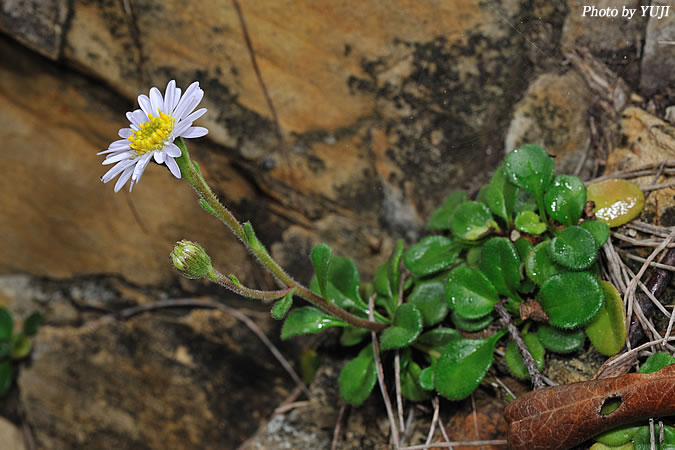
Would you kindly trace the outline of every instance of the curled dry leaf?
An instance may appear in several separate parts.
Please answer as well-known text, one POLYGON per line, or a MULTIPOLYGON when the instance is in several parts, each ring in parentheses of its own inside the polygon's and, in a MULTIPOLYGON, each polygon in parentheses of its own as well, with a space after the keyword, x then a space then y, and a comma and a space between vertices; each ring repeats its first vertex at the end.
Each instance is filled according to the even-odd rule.
POLYGON ((595 380, 552 387, 530 392, 520 397, 506 408, 504 413, 508 426, 508 440, 510 449, 564 449, 573 447, 600 433, 615 427, 653 417, 675 415, 675 365, 670 365, 659 371, 649 374, 633 373, 613 378, 595 380))

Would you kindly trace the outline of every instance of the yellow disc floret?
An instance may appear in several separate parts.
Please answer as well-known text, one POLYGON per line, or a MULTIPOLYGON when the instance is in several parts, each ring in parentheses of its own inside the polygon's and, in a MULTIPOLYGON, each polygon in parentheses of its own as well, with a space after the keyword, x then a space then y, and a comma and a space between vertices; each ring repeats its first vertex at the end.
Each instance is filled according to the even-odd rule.
POLYGON ((148 114, 149 121, 141 124, 139 130, 132 133, 128 138, 130 142, 129 146, 134 150, 137 156, 139 156, 156 150, 160 150, 168 139, 174 127, 175 122, 174 118, 166 114, 158 109, 158 115, 153 117, 153 114, 148 114))

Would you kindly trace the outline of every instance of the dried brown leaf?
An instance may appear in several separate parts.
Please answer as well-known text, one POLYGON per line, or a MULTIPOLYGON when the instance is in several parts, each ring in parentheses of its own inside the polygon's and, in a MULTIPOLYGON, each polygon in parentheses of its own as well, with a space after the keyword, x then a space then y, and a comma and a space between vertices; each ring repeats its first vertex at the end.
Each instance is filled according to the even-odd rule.
POLYGON ((657 372, 649 374, 633 373, 613 378, 595 380, 552 387, 530 392, 520 397, 505 409, 505 418, 509 426, 508 437, 509 446, 513 449, 565 449, 579 444, 597 434, 615 427, 653 417, 675 415, 675 365, 670 365, 657 372), (601 409, 605 403, 614 399, 620 399, 620 406, 612 412, 602 415, 601 409))

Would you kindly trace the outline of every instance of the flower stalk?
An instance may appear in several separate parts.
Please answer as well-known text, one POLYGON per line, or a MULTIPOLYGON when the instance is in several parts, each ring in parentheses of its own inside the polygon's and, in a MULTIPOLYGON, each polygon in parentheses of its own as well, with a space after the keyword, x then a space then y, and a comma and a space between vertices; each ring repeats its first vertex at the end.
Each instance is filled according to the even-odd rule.
POLYGON ((277 297, 271 298, 279 298, 292 289, 296 289, 294 293, 328 313, 356 327, 369 329, 375 331, 382 331, 388 326, 383 323, 367 320, 352 314, 313 292, 293 279, 269 254, 256 237, 250 223, 241 224, 229 210, 222 205, 206 182, 199 169, 197 164, 190 159, 188 150, 182 138, 177 138, 175 143, 181 151, 181 155, 176 158, 182 177, 191 184, 200 197, 200 202, 204 208, 227 226, 243 243, 262 265, 288 288, 281 291, 258 291, 249 289, 245 292, 241 291, 242 287, 223 275, 216 272, 209 273, 208 278, 215 282, 244 296, 255 298, 270 298, 248 294, 268 292, 283 293, 277 297))

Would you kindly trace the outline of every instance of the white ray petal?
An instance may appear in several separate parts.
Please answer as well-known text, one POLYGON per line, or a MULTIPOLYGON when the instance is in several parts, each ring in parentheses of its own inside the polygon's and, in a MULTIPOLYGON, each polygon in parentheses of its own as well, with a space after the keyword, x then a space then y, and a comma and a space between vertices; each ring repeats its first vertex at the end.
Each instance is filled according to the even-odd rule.
POLYGON ((153 115, 157 115, 159 110, 163 108, 164 101, 162 97, 161 92, 156 87, 152 87, 150 91, 150 99, 152 110, 153 115))
POLYGON ((152 113, 152 106, 150 100, 146 95, 142 94, 138 96, 138 103, 140 107, 145 114, 147 117, 147 115, 152 113))
POLYGON ((196 138, 204 136, 208 133, 208 129, 207 129, 203 127, 190 127, 186 132, 182 134, 182 137, 187 138, 196 138))
POLYGON ((163 110, 165 113, 169 114, 172 112, 172 108, 174 100, 175 92, 175 87, 176 83, 175 80, 170 80, 167 85, 165 92, 163 110))
POLYGON ((119 161, 133 157, 135 153, 131 151, 126 151, 128 152, 124 152, 117 154, 113 155, 109 155, 103 162, 102 165, 106 165, 118 162, 119 161))
POLYGON ((129 179, 134 171, 134 168, 135 167, 131 166, 126 169, 125 170, 119 178, 115 185, 114 192, 118 192, 126 183, 129 179))
POLYGON ((166 165, 169 169, 173 176, 174 176, 180 180, 181 176, 180 170, 177 164, 173 158, 171 157, 167 157, 165 163, 166 161, 166 165))
POLYGON ((172 142, 165 145, 164 149, 166 153, 169 157, 179 157, 182 153, 179 147, 172 142))

